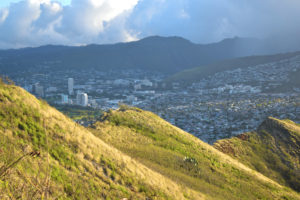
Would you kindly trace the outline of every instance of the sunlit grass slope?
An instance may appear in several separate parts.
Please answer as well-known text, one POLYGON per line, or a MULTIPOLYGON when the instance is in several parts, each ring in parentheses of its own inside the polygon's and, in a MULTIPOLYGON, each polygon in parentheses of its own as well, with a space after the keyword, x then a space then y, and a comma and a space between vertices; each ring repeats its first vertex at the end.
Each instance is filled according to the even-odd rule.
POLYGON ((37 99, 19 87, 0 83, 0 199, 116 199, 201 199, 205 196, 186 187, 181 186, 167 178, 137 162, 133 159, 107 144, 84 128, 76 124, 71 120, 44 102, 37 99))
POLYGON ((288 120, 280 120, 269 117, 258 129, 256 132, 246 133, 239 136, 228 139, 221 140, 215 143, 214 146, 221 151, 239 160, 246 165, 260 172, 266 176, 280 183, 288 186, 300 192, 300 125, 288 120))
POLYGON ((150 112, 144 111, 137 108, 131 108, 123 105, 119 110, 112 110, 104 114, 102 121, 95 123, 90 129, 95 135, 135 159, 156 171, 178 183, 205 194, 207 199, 300 199, 299 195, 290 189, 283 187, 271 180, 224 154, 193 136, 173 126, 156 115, 150 112))

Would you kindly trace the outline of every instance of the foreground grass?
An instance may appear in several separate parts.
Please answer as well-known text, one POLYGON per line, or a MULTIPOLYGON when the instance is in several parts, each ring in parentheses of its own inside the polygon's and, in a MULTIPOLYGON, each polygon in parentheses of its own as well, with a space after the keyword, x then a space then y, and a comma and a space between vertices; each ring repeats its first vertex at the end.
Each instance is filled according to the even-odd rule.
POLYGON ((175 181, 195 190, 205 194, 208 199, 300 199, 299 195, 291 190, 280 185, 251 169, 221 153, 209 145, 204 143, 191 135, 173 126, 152 113, 133 108, 122 106, 119 110, 106 112, 103 117, 101 122, 94 124, 90 129, 95 135, 123 152, 154 170, 175 181))
POLYGON ((0 83, 0 199, 120 199, 124 198, 133 199, 201 199, 203 195, 181 186, 153 171, 100 140, 84 128, 78 125, 43 101, 38 100, 21 88, 11 85, 0 83))

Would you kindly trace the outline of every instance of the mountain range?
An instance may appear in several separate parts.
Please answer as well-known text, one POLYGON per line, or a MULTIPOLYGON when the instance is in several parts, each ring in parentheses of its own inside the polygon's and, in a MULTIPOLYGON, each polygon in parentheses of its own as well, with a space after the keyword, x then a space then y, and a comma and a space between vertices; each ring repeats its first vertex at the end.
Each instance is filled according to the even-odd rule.
POLYGON ((188 199, 192 200, 209 199, 300 199, 299 190, 299 136, 300 132, 299 125, 287 120, 283 121, 272 118, 267 119, 256 132, 244 134, 236 138, 219 141, 213 146, 207 144, 190 134, 170 124, 153 113, 136 108, 122 105, 116 110, 110 110, 104 114, 100 120, 88 128, 80 126, 45 102, 36 98, 21 88, 1 81, 0 86, 0 199, 148 199, 188 199))
POLYGON ((138 41, 126 43, 121 43, 106 45, 97 45, 95 44, 84 46, 73 47, 69 46, 57 46, 51 45, 34 48, 14 49, 0 51, 0 69, 1 73, 35 67, 49 67, 53 69, 88 69, 109 70, 136 69, 154 71, 169 74, 171 74, 192 68, 217 62, 222 60, 246 56, 268 54, 287 51, 278 47, 273 47, 271 43, 267 46, 265 41, 257 39, 247 38, 235 38, 225 39, 219 42, 210 44, 196 44, 180 37, 168 37, 152 36, 138 41))

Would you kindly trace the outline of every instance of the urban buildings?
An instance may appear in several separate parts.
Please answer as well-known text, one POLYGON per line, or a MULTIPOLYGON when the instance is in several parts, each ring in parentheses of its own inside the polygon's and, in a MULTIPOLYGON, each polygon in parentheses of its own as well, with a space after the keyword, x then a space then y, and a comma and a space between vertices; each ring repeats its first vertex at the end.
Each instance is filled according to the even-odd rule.
POLYGON ((221 71, 187 85, 180 82, 175 82, 170 85, 163 82, 167 77, 160 73, 153 73, 142 71, 119 70, 106 72, 102 71, 72 70, 74 71, 62 70, 41 71, 48 76, 34 76, 38 68, 31 72, 32 76, 23 77, 19 70, 13 81, 30 91, 36 90, 34 84, 38 83, 45 88, 44 99, 53 104, 61 104, 62 100, 61 94, 68 94, 69 85, 65 82, 71 76, 76 82, 73 86, 74 96, 68 96, 69 103, 63 105, 68 106, 78 105, 83 106, 89 106, 96 109, 106 110, 118 108, 120 102, 154 112, 173 124, 211 144, 218 139, 227 138, 242 132, 253 131, 266 117, 271 116, 281 119, 290 119, 300 123, 300 88, 296 74, 300 71, 300 58, 295 58, 261 65, 250 65, 246 67, 221 71))
POLYGON ((35 83, 37 84, 34 84, 32 89, 34 94, 39 97, 44 97, 44 90, 43 85, 42 87, 39 83, 35 83))
POLYGON ((72 78, 68 78, 68 91, 69 95, 73 95, 74 93, 74 79, 72 78))
POLYGON ((77 104, 83 106, 88 106, 88 95, 86 93, 78 92, 77 95, 76 100, 77 98, 77 104))
POLYGON ((68 104, 69 102, 68 95, 63 94, 61 95, 62 99, 62 102, 60 103, 64 104, 68 104))

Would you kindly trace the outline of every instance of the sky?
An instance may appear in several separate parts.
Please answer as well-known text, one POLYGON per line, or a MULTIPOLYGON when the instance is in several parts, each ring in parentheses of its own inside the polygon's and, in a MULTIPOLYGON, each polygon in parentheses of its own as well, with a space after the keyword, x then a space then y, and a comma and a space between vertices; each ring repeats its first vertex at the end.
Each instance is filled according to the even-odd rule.
POLYGON ((171 36, 180 36, 197 43, 206 43, 217 42, 223 39, 237 36, 242 37, 265 38, 279 38, 282 43, 286 38, 291 42, 298 40, 300 31, 300 0, 294 0, 172 0, 0 0, 0 49, 32 47, 50 44, 75 45, 84 45, 93 43, 102 44, 133 41, 152 35, 171 36))
MULTIPOLYGON (((20 0, 1 0, 0 3, 0 8, 7 7, 12 3, 16 3, 22 1, 20 0)), ((67 5, 71 3, 71 0, 57 0, 57 2, 61 3, 63 5, 67 5)))

